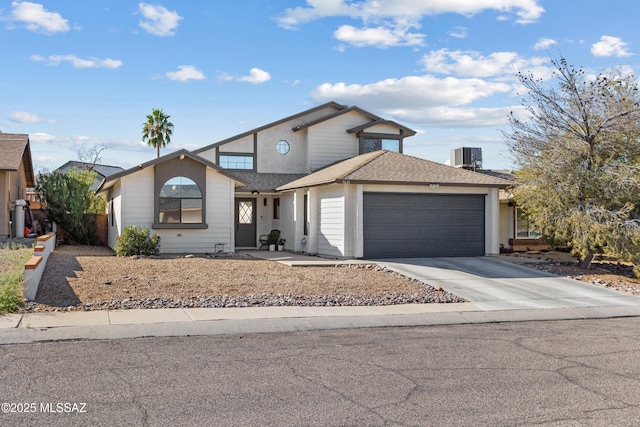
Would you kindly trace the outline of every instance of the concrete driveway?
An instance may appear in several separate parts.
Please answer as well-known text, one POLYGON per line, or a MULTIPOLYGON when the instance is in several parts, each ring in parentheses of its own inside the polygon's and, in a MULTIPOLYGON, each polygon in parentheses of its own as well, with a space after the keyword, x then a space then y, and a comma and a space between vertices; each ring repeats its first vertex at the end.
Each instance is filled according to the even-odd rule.
POLYGON ((439 285, 445 290, 467 299, 482 310, 498 310, 589 307, 640 306, 640 298, 609 289, 535 270, 498 257, 481 257, 428 258, 375 260, 377 263, 405 275, 431 285, 439 285))

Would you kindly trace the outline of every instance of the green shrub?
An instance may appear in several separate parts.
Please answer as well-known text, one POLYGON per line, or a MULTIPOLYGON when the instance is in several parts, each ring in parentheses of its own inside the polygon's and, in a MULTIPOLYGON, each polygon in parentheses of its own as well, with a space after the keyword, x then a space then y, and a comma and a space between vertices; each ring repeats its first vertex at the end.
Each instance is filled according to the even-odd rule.
POLYGON ((148 227, 138 227, 134 225, 131 225, 126 227, 121 235, 117 239, 115 247, 115 252, 117 256, 150 255, 156 255, 159 253, 160 243, 160 237, 155 232, 152 236, 148 227))

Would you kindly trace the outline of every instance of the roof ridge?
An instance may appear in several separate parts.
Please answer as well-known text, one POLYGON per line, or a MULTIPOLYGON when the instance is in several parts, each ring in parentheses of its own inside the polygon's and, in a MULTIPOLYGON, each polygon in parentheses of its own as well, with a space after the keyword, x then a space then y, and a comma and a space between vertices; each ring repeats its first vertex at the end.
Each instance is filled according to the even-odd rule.
POLYGON ((194 154, 198 154, 224 144, 262 131, 286 122, 289 121, 294 120, 305 115, 313 113, 329 107, 334 107, 340 111, 346 109, 347 106, 340 104, 335 101, 330 101, 316 106, 300 112, 283 118, 260 126, 240 133, 222 140, 191 150, 194 154))
POLYGON ((390 152, 387 150, 378 150, 373 152, 362 154, 364 155, 356 156, 355 158, 367 156, 368 157, 361 162, 357 163, 354 167, 343 174, 341 178, 343 179, 347 176, 355 172, 371 162, 381 156, 390 152))

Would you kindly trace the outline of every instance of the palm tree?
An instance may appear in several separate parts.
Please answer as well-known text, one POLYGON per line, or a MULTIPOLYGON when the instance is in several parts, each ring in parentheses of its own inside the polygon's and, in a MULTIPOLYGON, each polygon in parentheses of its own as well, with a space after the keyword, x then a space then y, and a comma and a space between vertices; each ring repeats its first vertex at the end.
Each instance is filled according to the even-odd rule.
POLYGON ((157 154, 160 158, 160 148, 165 146, 170 143, 171 136, 173 131, 173 124, 167 120, 171 117, 165 114, 161 109, 153 109, 151 114, 146 116, 147 120, 143 125, 142 135, 143 141, 147 141, 148 145, 151 147, 157 148, 157 154))

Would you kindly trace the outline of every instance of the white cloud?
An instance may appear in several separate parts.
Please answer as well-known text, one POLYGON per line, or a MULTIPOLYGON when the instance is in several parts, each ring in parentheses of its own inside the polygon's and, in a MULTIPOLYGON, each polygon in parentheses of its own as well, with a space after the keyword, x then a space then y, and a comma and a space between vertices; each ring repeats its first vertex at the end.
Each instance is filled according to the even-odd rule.
POLYGON ((510 16, 516 15, 516 22, 524 24, 537 21, 544 11, 537 0, 486 0, 480 1, 458 0, 369 0, 355 1, 348 3, 344 0, 307 0, 307 5, 288 9, 276 20, 280 26, 287 29, 294 29, 305 23, 328 17, 345 16, 363 20, 363 22, 373 22, 385 19, 391 19, 397 22, 407 21, 416 22, 424 16, 432 16, 450 13, 454 13, 469 16, 488 10, 494 10, 502 13, 500 19, 510 16))
POLYGON ((247 82, 253 84, 261 84, 266 82, 271 79, 271 75, 267 72, 258 68, 252 68, 250 71, 250 75, 233 78, 231 78, 241 82, 247 82))
POLYGON ((426 71, 450 75, 478 77, 515 77, 516 72, 522 69, 529 69, 543 66, 549 61, 548 58, 536 57, 528 59, 521 58, 517 52, 494 52, 487 56, 475 51, 451 51, 447 49, 441 49, 427 54, 421 59, 426 71))
POLYGON ((602 57, 614 56, 619 57, 630 56, 631 54, 628 50, 627 43, 623 41, 620 38, 611 36, 603 35, 600 39, 600 41, 592 45, 591 49, 591 53, 595 56, 602 57))
POLYGON ((26 112, 22 111, 12 111, 9 116, 9 120, 20 123, 55 123, 55 120, 45 119, 41 118, 39 115, 26 112))
POLYGON ((440 107, 401 111, 395 114, 407 121, 433 127, 450 128, 499 127, 507 124, 509 115, 512 110, 512 107, 480 108, 461 108, 440 107))
POLYGON ((57 66, 64 62, 69 62, 75 68, 100 68, 115 69, 122 66, 123 62, 119 60, 114 60, 110 58, 102 59, 95 58, 83 59, 73 55, 51 55, 47 58, 40 55, 32 55, 31 60, 35 62, 45 62, 49 65, 53 66, 57 66))
POLYGON ((179 81, 200 80, 205 79, 205 75, 201 71, 190 65, 181 65, 177 68, 180 70, 173 72, 169 72, 164 75, 171 80, 179 81))
POLYGON ((40 132, 36 132, 34 133, 30 133, 29 135, 29 139, 31 142, 38 143, 43 143, 43 144, 58 140, 58 137, 44 133, 40 132))
POLYGON ((466 105, 480 98, 484 98, 497 94, 510 92, 512 86, 502 83, 489 82, 479 79, 460 79, 452 77, 440 78, 430 75, 422 76, 409 76, 398 79, 387 79, 366 85, 354 84, 348 85, 342 82, 333 84, 326 83, 319 86, 311 93, 314 100, 324 102, 330 100, 342 101, 348 100, 347 104, 366 105, 376 111, 389 111, 418 109, 466 105))
POLYGON ((52 34, 58 32, 65 32, 69 30, 68 20, 64 19, 59 13, 47 11, 42 4, 27 2, 21 2, 15 1, 11 3, 12 9, 11 13, 13 20, 25 23, 26 28, 32 31, 47 34, 52 34))
POLYGON ((349 25, 343 25, 334 32, 334 37, 339 40, 359 47, 370 46, 384 47, 393 46, 400 46, 423 45, 424 34, 408 32, 408 28, 394 27, 396 28, 378 27, 358 29, 349 25))
POLYGON ((139 26, 152 35, 163 36, 173 36, 180 22, 183 18, 175 11, 171 11, 160 5, 154 5, 140 2, 138 5, 140 11, 144 18, 139 21, 139 26))
POLYGON ((451 37, 458 38, 462 39, 467 37, 468 35, 467 28, 462 26, 456 26, 455 28, 448 33, 451 37))
POLYGON ((545 50, 554 45, 558 44, 556 40, 548 38, 539 38, 534 47, 535 50, 545 50))

